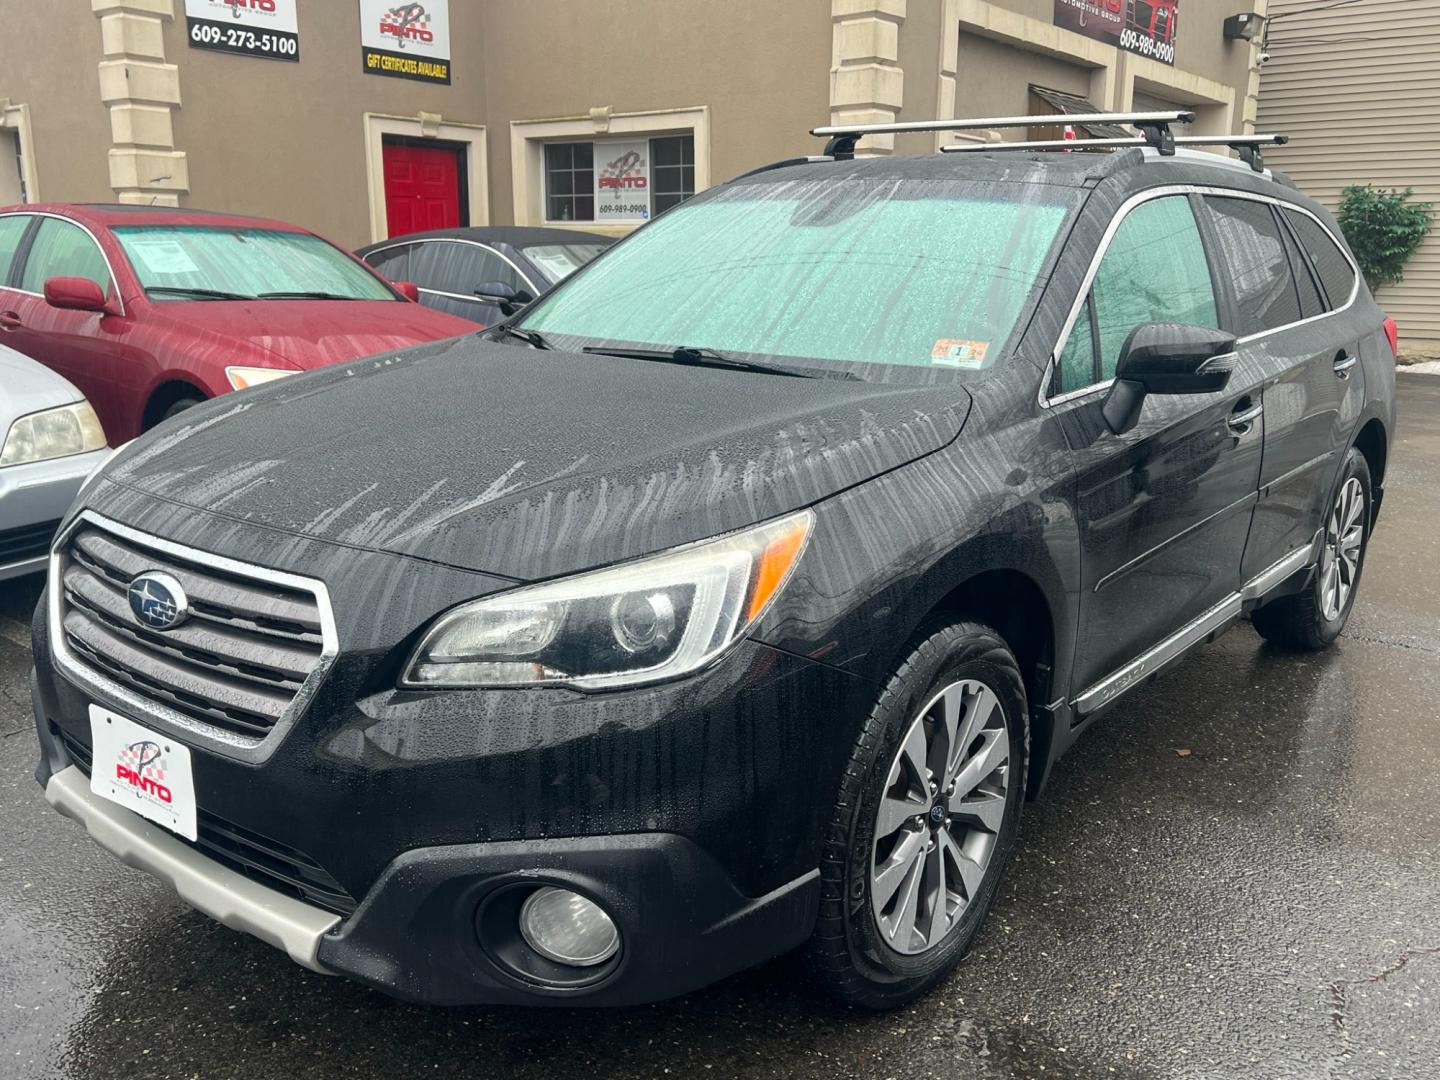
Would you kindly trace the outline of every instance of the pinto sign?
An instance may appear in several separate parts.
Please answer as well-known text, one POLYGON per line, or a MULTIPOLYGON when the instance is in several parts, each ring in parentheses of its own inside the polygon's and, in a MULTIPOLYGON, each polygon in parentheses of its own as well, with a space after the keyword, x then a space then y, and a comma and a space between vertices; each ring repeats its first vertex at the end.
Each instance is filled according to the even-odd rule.
POLYGON ((1131 52, 1174 65, 1179 0, 1054 0, 1054 23, 1058 26, 1131 52))
POLYGON ((366 73, 443 84, 451 83, 451 56, 448 0, 359 0, 362 44, 362 68, 366 73))

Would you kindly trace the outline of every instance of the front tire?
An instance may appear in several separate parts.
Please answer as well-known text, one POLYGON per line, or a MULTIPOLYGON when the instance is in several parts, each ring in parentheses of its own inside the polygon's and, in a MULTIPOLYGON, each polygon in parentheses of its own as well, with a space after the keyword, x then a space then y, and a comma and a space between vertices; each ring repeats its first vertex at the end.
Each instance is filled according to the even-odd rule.
POLYGON ((810 956, 825 987, 847 1003, 874 1009, 894 1008, 912 1001, 946 977, 964 956, 995 898, 998 883, 1014 850, 1025 786, 1028 745, 1027 703, 1023 681, 1013 653, 994 630, 974 622, 929 625, 885 686, 851 754, 822 855, 822 901, 810 956))
POLYGON ((1371 478, 1367 461, 1357 448, 1349 451, 1325 520, 1321 552, 1313 578, 1302 592, 1277 599, 1253 612, 1252 621, 1259 633, 1275 645, 1303 651, 1315 651, 1332 645, 1348 622, 1357 594, 1373 517, 1371 478))

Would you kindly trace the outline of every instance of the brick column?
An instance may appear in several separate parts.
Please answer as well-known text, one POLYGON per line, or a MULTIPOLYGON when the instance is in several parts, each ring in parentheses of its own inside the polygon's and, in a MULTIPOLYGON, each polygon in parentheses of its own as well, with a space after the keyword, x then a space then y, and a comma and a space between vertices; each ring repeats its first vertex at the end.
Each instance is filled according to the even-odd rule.
POLYGON ((91 0, 93 13, 101 20, 103 58, 98 65, 102 101, 110 108, 113 145, 109 151, 110 181, 120 203, 177 206, 179 195, 188 191, 188 168, 185 152, 175 149, 172 110, 180 106, 179 67, 166 62, 162 23, 174 19, 173 0, 91 0))

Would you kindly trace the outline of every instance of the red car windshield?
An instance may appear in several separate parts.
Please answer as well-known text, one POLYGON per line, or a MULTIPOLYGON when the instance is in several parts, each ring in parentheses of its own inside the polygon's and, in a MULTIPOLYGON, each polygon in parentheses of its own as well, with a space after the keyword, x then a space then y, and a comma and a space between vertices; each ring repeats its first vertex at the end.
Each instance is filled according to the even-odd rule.
POLYGON ((399 300, 384 284, 329 243, 311 234, 253 228, 231 228, 204 226, 123 226, 112 229, 148 296, 163 301, 247 299, 288 299, 399 300))

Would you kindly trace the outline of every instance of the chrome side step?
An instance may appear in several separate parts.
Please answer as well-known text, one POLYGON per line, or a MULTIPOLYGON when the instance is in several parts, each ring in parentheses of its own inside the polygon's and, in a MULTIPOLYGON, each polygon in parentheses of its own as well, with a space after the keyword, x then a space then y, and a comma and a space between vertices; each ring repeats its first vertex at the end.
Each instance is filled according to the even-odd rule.
POLYGON ((1223 627, 1242 613, 1246 604, 1258 599, 1313 563, 1322 535, 1318 531, 1310 546, 1297 549, 1275 563, 1242 587, 1118 670, 1081 693, 1073 702, 1074 715, 1079 719, 1109 704, 1126 691, 1223 627))

